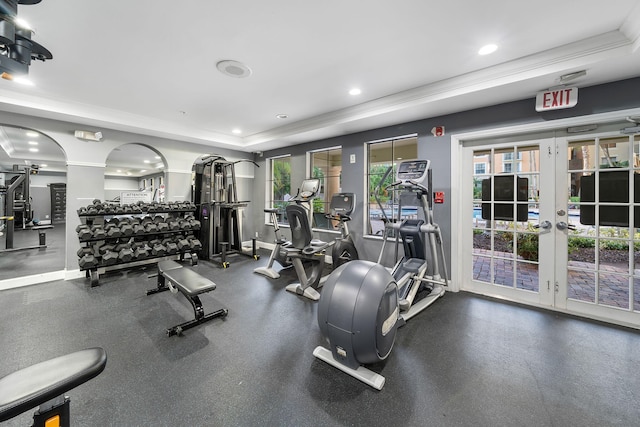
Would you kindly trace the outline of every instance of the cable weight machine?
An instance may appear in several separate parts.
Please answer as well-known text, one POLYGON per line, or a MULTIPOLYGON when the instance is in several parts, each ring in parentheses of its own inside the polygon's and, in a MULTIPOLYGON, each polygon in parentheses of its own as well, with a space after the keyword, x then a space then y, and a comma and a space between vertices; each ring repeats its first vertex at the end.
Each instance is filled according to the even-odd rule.
POLYGON ((218 155, 211 155, 198 160, 194 165, 194 179, 192 199, 197 206, 197 219, 201 221, 201 226, 199 239, 202 243, 202 249, 199 254, 200 258, 211 260, 219 260, 220 265, 224 268, 230 266, 226 256, 233 254, 240 254, 259 259, 256 246, 256 239, 252 238, 252 248, 246 248, 242 247, 242 221, 241 208, 246 207, 250 201, 238 201, 235 167, 238 163, 247 162, 259 167, 254 161, 247 159, 229 161, 218 155))

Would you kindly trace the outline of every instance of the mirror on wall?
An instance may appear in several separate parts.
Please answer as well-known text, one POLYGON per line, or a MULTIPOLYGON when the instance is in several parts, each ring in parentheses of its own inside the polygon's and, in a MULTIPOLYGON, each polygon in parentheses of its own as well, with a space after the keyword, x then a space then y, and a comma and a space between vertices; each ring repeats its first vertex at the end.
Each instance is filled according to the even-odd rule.
POLYGON ((0 221, 0 281, 19 277, 62 270, 65 266, 66 180, 67 171, 65 154, 61 147, 52 139, 39 131, 0 123, 0 217, 5 218, 0 221))

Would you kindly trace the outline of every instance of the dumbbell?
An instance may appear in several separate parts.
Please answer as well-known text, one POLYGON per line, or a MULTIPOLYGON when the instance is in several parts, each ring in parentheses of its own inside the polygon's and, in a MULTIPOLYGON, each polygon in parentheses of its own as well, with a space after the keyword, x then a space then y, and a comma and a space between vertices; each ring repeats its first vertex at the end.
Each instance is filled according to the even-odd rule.
POLYGON ((165 221, 165 219, 164 217, 160 215, 157 215, 153 217, 153 222, 156 224, 158 224, 165 221))
POLYGON ((185 231, 191 230, 191 223, 188 221, 184 219, 183 219, 179 221, 180 229, 184 230, 185 231))
POLYGON ((166 252, 170 255, 175 254, 178 252, 178 245, 174 242, 168 242, 163 244, 166 248, 166 252))
POLYGON ((106 226, 106 236, 110 238, 113 238, 120 237, 122 234, 120 229, 116 224, 108 223, 106 226))
POLYGON ((152 218, 150 216, 146 216, 141 220, 141 224, 145 226, 148 224, 153 222, 152 218))
POLYGON ((145 228, 143 224, 134 224, 133 227, 133 234, 136 235, 144 234, 145 232, 145 228))
POLYGON ((192 217, 189 221, 193 230, 199 230, 201 227, 201 222, 198 220, 192 217))
POLYGON ((167 254, 167 250, 166 246, 161 243, 158 242, 152 246, 151 252, 152 256, 159 257, 165 256, 167 254))
POLYGON ((161 222, 156 224, 157 228, 157 232, 166 232, 170 231, 169 228, 169 224, 165 222, 161 222))
POLYGON ((103 256, 102 254, 101 260, 103 265, 111 265, 116 264, 119 260, 119 253, 115 251, 106 251, 103 256))
POLYGON ((185 251, 190 250, 191 245, 190 244, 189 240, 188 240, 185 238, 181 238, 176 242, 177 244, 178 250, 182 252, 185 251))
POLYGON ((120 215, 125 214, 125 212, 124 207, 118 205, 118 206, 113 207, 114 211, 116 215, 120 215))
POLYGON ((90 247, 80 247, 82 248, 78 249, 77 254, 78 257, 81 258, 86 254, 93 254, 93 249, 90 247))
POLYGON ((98 261, 93 254, 84 254, 79 260, 79 267, 83 270, 94 268, 98 266, 98 261))
POLYGON ((192 251, 196 251, 197 252, 201 250, 202 248, 202 244, 199 239, 195 238, 190 238, 189 241, 190 247, 192 251))
POLYGON ((149 257, 149 253, 145 246, 140 246, 135 249, 133 255, 136 260, 144 259, 148 257, 149 257))
POLYGON ((83 241, 91 239, 92 235, 91 229, 86 225, 78 225, 80 226, 76 227, 76 231, 78 235, 79 240, 83 241))
POLYGON ((170 219, 167 223, 170 231, 176 231, 180 230, 180 224, 178 220, 174 219, 170 219))
POLYGON ((133 235, 134 231, 133 227, 128 223, 126 222, 122 223, 121 223, 119 228, 120 228, 121 235, 125 236, 129 236, 133 235))
POLYGON ((158 228, 156 224, 152 222, 145 224, 145 231, 148 233, 156 233, 158 230, 158 228))
POLYGON ((124 247, 118 251, 118 258, 119 262, 124 262, 122 263, 130 262, 133 260, 134 256, 134 252, 131 248, 127 246, 128 247, 124 247))
POLYGON ((106 237, 106 233, 105 229, 101 226, 93 226, 91 229, 93 239, 103 239, 106 237))
POLYGON ((104 214, 108 215, 112 215, 116 214, 114 207, 111 205, 105 205, 103 206, 104 214))
POLYGON ((111 244, 107 244, 99 247, 98 250, 99 254, 102 256, 109 252, 115 252, 117 255, 117 251, 115 251, 115 246, 111 244))

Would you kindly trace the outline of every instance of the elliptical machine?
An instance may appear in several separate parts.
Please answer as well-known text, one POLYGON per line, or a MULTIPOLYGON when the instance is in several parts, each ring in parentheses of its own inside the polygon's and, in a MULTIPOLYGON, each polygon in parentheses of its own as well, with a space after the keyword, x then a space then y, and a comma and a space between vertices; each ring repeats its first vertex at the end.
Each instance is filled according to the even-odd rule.
MULTIPOLYGON (((286 248, 292 248, 292 242, 287 240, 283 234, 279 234, 280 228, 277 217, 278 209, 264 209, 264 212, 270 214, 271 224, 274 228, 275 238, 275 246, 272 251, 266 267, 257 267, 253 272, 274 279, 280 278, 280 273, 274 270, 273 264, 276 260, 283 268, 290 268, 293 264, 286 248)), ((320 187, 320 179, 307 179, 304 180, 295 197, 291 198, 290 201, 304 208, 307 213, 309 224, 311 224, 312 208, 313 210, 312 202, 316 197, 320 187)))
POLYGON ((341 232, 341 238, 337 239, 332 249, 332 261, 334 269, 347 262, 358 259, 358 253, 348 228, 348 223, 351 219, 351 215, 355 207, 356 200, 354 193, 338 193, 333 195, 330 204, 330 212, 324 216, 330 220, 339 221, 339 228, 341 232))
POLYGON ((314 356, 379 390, 383 387, 386 378, 362 366, 386 360, 393 347, 397 329, 444 294, 444 286, 448 285, 445 257, 440 229, 433 221, 430 199, 431 191, 430 164, 428 160, 403 161, 398 167, 395 182, 384 189, 401 192, 396 217, 390 220, 377 194, 393 168, 388 169, 376 189, 376 198, 385 219, 385 228, 382 247, 378 263, 366 261, 352 261, 333 271, 325 282, 318 309, 318 323, 321 331, 328 341, 330 349, 319 346, 313 351, 314 356), (398 261, 390 272, 380 264, 390 231, 395 230, 396 258, 401 237, 405 256, 398 261), (422 209, 424 219, 402 219, 402 206, 416 206, 422 209), (425 236, 428 238, 428 258, 431 263, 432 275, 426 275, 428 265, 425 236), (445 276, 440 275, 438 255, 443 260, 445 276), (436 252, 439 245, 440 253, 436 252))

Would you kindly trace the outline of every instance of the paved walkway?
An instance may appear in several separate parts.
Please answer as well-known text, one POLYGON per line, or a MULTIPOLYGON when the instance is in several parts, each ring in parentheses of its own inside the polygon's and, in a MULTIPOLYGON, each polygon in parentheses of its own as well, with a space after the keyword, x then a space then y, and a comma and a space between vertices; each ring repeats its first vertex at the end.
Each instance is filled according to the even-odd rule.
MULTIPOLYGON (((627 309, 629 308, 629 275, 628 270, 625 266, 601 265, 597 272, 593 263, 569 261, 568 270, 568 298, 583 301, 627 309), (599 274, 599 290, 598 301, 596 301, 596 274, 599 274)), ((514 287, 513 278, 513 260, 494 257, 494 284, 538 292, 538 265, 525 262, 517 262, 516 282, 514 287)), ((473 279, 491 283, 491 259, 489 250, 474 249, 475 253, 486 256, 473 255, 473 279)), ((634 310, 640 311, 640 270, 635 270, 633 278, 634 284, 634 296, 633 300, 634 310)), ((508 256, 512 254, 504 254, 508 256)))

